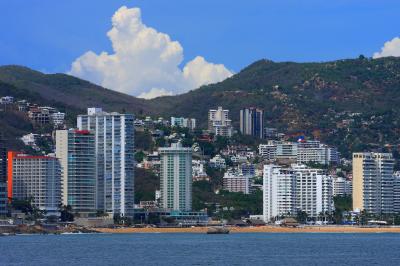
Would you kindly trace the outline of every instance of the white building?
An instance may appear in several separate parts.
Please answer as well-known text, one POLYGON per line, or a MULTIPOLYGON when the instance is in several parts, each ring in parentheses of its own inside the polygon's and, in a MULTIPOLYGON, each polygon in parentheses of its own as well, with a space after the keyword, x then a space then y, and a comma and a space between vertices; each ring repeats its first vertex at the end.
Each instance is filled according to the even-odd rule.
POLYGON ((284 168, 274 165, 264 165, 263 186, 263 213, 264 221, 267 222, 271 221, 271 220, 280 216, 294 216, 297 214, 296 193, 296 175, 292 169, 284 168))
POLYGON ((64 125, 65 121, 65 113, 59 112, 55 112, 50 114, 50 120, 53 124, 55 127, 59 127, 64 125))
POLYGON ((297 187, 296 191, 297 193, 297 209, 304 211, 309 215, 307 216, 315 218, 321 213, 325 213, 326 212, 330 213, 334 210, 333 197, 333 190, 332 177, 327 175, 324 170, 318 169, 309 168, 304 165, 295 164, 291 166, 296 175, 296 179, 297 187))
POLYGON ((226 168, 226 161, 225 159, 221 157, 222 156, 218 154, 216 155, 211 159, 210 159, 209 163, 211 167, 215 168, 224 169, 226 168))
POLYGON ((241 192, 245 194, 249 194, 250 192, 251 182, 252 176, 250 175, 244 175, 240 173, 229 171, 228 171, 224 174, 223 179, 223 186, 224 190, 226 190, 230 192, 241 192))
POLYGON ((0 104, 12 104, 14 101, 14 97, 10 96, 3 96, 5 97, 1 97, 0 100, 0 104))
POLYGON ((263 213, 265 222, 268 222, 277 217, 282 216, 296 216, 298 211, 305 211, 310 218, 317 218, 320 213, 333 212, 333 195, 332 178, 325 174, 323 170, 309 168, 304 165, 292 164, 290 168, 285 168, 274 165, 264 165, 263 195, 263 213))
POLYGON ((352 181, 342 177, 335 177, 337 178, 333 178, 333 195, 336 196, 344 196, 351 195, 352 193, 352 181))
POLYGON ((332 147, 322 144, 318 141, 309 141, 297 143, 293 142, 277 141, 270 141, 266 144, 259 144, 259 153, 264 159, 269 161, 280 160, 286 160, 299 163, 299 164, 308 163, 312 162, 324 165, 335 164, 339 163, 339 154, 336 148, 332 147))
POLYGON ((27 134, 21 137, 21 139, 26 146, 34 146, 36 145, 36 141, 38 136, 38 134, 28 133, 30 134, 27 134))
POLYGON ((159 153, 161 158, 160 177, 161 203, 162 208, 166 210, 187 211, 191 211, 192 207, 192 149, 188 148, 182 147, 181 143, 173 143, 171 147, 159 148, 159 153))
POLYGON ((258 148, 259 150, 259 155, 262 156, 263 159, 268 161, 272 161, 276 159, 277 146, 275 144, 269 143, 271 144, 260 144, 258 148))
POLYGON ((103 112, 101 108, 88 108, 88 115, 79 115, 77 119, 78 128, 81 130, 88 130, 92 132, 95 137, 97 188, 97 208, 106 212, 112 215, 117 214, 124 216, 133 216, 134 206, 134 169, 135 165, 134 156, 134 116, 131 114, 124 114, 103 112))
POLYGON ((218 109, 213 109, 209 110, 208 119, 208 130, 212 133, 213 133, 217 136, 231 137, 233 133, 232 122, 229 118, 229 110, 223 110, 222 107, 218 107, 218 109))
POLYGON ((199 160, 192 160, 192 171, 193 181, 203 180, 207 180, 209 179, 204 167, 205 163, 205 161, 199 160))
POLYGON ((175 117, 171 117, 171 126, 174 127, 174 126, 177 127, 189 128, 190 130, 194 130, 196 127, 196 119, 192 118, 175 117))

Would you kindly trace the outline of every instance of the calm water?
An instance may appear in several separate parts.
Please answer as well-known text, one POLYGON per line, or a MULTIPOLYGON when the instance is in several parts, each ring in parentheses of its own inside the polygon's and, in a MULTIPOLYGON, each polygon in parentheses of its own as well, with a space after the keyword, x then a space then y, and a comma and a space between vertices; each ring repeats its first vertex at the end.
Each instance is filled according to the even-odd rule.
POLYGON ((134 265, 281 265, 400 265, 400 235, 395 234, 276 234, 262 233, 264 234, 237 234, 223 235, 189 234, 99 234, 77 235, 46 235, 0 237, 0 265, 134 265))

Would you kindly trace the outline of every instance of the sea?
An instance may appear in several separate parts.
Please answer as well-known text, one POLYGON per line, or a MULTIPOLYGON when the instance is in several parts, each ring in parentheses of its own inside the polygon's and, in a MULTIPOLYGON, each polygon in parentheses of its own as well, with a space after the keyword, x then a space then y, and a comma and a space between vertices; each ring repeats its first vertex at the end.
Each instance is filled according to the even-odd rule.
POLYGON ((131 265, 325 265, 400 265, 400 234, 378 233, 371 234, 313 233, 240 233, 225 235, 216 235, 181 233, 141 233, 139 234, 81 234, 59 235, 21 235, 0 237, 0 265, 131 265))

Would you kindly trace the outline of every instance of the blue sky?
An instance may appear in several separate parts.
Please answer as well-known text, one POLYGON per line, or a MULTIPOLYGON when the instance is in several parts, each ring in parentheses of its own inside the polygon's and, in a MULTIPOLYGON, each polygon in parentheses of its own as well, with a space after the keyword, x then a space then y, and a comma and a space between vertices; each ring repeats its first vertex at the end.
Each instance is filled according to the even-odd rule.
POLYGON ((278 61, 318 61, 354 57, 363 54, 370 56, 381 48, 384 43, 400 34, 400 1, 310 1, 214 0, 191 1, 183 0, 147 0, 141 1, 95 0, 0 0, 0 33, 0 64, 19 64, 50 72, 66 72, 75 59, 89 49, 97 52, 111 50, 111 44, 105 33, 111 28, 111 17, 120 6, 140 7, 142 11, 143 23, 169 35, 172 39, 180 42, 184 49, 185 62, 197 55, 202 55, 212 62, 222 63, 228 68, 237 72, 243 67, 260 58, 267 58, 278 61))

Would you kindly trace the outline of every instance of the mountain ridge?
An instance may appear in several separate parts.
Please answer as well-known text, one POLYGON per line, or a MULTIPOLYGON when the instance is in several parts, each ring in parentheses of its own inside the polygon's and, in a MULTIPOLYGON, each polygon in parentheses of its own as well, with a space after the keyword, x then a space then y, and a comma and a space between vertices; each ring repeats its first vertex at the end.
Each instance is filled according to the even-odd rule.
POLYGON ((13 66, 0 66, 0 95, 5 96, 5 92, 12 92, 54 105, 62 110, 66 110, 72 124, 74 115, 83 112, 87 106, 99 106, 109 111, 132 112, 139 116, 149 115, 165 117, 173 116, 195 117, 203 128, 206 124, 208 109, 222 106, 231 111, 230 115, 237 128, 240 109, 247 106, 256 106, 264 109, 266 114, 266 125, 290 133, 302 132, 310 137, 320 139, 333 145, 343 146, 342 151, 347 147, 351 152, 381 146, 398 144, 400 106, 400 58, 392 57, 372 59, 361 56, 359 58, 322 62, 299 63, 295 62, 275 62, 264 59, 256 61, 231 77, 221 82, 204 86, 180 95, 159 97, 151 100, 145 100, 106 89, 86 81, 64 74, 44 74, 25 67, 13 66), (343 129, 339 124, 348 119, 356 120, 348 127, 343 129), (12 87, 12 91, 4 89, 6 83, 12 87), (354 113, 361 113, 360 117, 350 117, 354 113))

